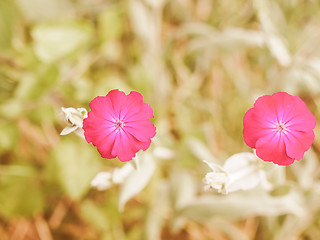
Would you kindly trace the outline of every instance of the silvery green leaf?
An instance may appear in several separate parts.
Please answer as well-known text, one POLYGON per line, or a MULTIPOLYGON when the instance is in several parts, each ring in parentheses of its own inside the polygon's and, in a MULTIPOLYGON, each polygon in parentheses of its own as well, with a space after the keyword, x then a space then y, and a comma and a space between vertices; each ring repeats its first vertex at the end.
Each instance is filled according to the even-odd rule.
POLYGON ((66 135, 74 131, 79 127, 76 126, 67 126, 61 131, 60 135, 66 135))
POLYGON ((309 60, 305 62, 307 68, 308 67, 310 71, 311 72, 319 78, 320 72, 320 68, 319 70, 320 64, 320 58, 318 57, 313 57, 309 59, 307 59, 309 60))
POLYGON ((23 111, 23 106, 22 102, 16 99, 10 99, 6 101, 2 103, 1 102, 0 111, 4 113, 6 117, 11 118, 17 118, 23 111))
POLYGON ((320 88, 319 84, 320 78, 320 58, 316 57, 307 57, 297 55, 299 56, 295 56, 294 66, 284 73, 284 79, 285 81, 283 85, 285 90, 295 92, 303 90, 308 91, 314 94, 320 93, 320 88))
POLYGON ((212 49, 222 49, 225 51, 232 51, 246 47, 255 46, 259 47, 264 45, 264 41, 261 41, 263 35, 262 32, 256 31, 252 31, 240 29, 235 29, 231 28, 233 29, 228 29, 222 32, 215 31, 215 34, 209 37, 205 36, 201 36, 197 37, 190 41, 188 45, 188 51, 192 52, 194 51, 205 50, 209 48, 212 49))
MULTIPOLYGON (((310 214, 307 214, 303 216, 287 215, 284 222, 282 223, 280 229, 279 227, 278 231, 274 231, 274 235, 273 240, 293 239, 297 239, 297 236, 299 236, 307 229, 310 225, 312 221, 312 218, 310 218, 310 214)), ((316 237, 310 238, 315 240, 319 238, 317 233, 316 237)))
POLYGON ((299 164, 293 164, 291 167, 293 171, 296 176, 298 184, 304 189, 312 189, 319 175, 319 168, 318 159, 315 152, 314 153, 313 149, 309 149, 305 154, 304 159, 299 162, 299 164))
POLYGON ((298 216, 305 213, 303 197, 299 193, 292 191, 288 194, 280 197, 273 197, 263 191, 253 191, 249 192, 237 192, 232 194, 219 196, 211 195, 204 195, 197 198, 191 203, 185 206, 180 212, 181 215, 186 216, 197 221, 205 221, 213 217, 221 216, 233 219, 255 216, 278 216, 284 214, 294 214, 298 216))
POLYGON ((39 59, 45 62, 52 62, 73 54, 82 47, 89 41, 91 29, 90 25, 79 22, 69 22, 65 23, 60 23, 42 24, 36 25, 32 31, 32 36, 34 40, 34 48, 35 52, 39 59))
POLYGON ((116 7, 112 9, 112 11, 108 8, 101 12, 98 17, 98 23, 99 31, 103 40, 108 43, 109 46, 113 46, 113 49, 116 50, 116 46, 113 44, 117 42, 113 40, 117 40, 122 33, 123 35, 123 27, 121 9, 117 9, 116 7))
POLYGON ((122 212, 127 201, 133 197, 137 194, 147 185, 153 174, 155 170, 156 166, 156 165, 153 159, 152 155, 146 152, 147 153, 141 153, 140 158, 140 171, 132 171, 121 186, 119 200, 119 208, 122 212))
POLYGON ((274 35, 269 34, 268 39, 267 37, 266 41, 271 53, 278 61, 282 66, 286 66, 290 65, 291 61, 291 56, 288 50, 284 40, 281 37, 274 34, 274 35))
POLYGON ((163 159, 170 159, 174 157, 175 153, 170 149, 165 147, 157 146, 156 146, 153 153, 156 158, 163 159))
POLYGON ((211 162, 209 162, 205 160, 202 161, 207 164, 210 169, 214 171, 219 171, 217 172, 222 171, 225 170, 218 164, 211 162))
POLYGON ((228 184, 227 189, 230 193, 238 190, 248 190, 254 188, 260 184, 268 190, 272 188, 270 183, 267 180, 266 174, 262 169, 263 163, 255 154, 248 152, 244 152, 235 154, 228 158, 224 164, 223 168, 228 174, 230 181, 228 184))
POLYGON ((93 201, 87 200, 86 200, 81 204, 80 209, 81 215, 94 226, 98 228, 98 229, 105 230, 107 225, 110 224, 110 219, 107 218, 104 211, 103 212, 104 209, 96 205, 93 201))
POLYGON ((164 180, 160 180, 155 186, 154 193, 151 200, 150 205, 146 219, 146 224, 145 228, 146 234, 148 240, 160 240, 161 238, 161 234, 164 223, 165 225, 165 220, 169 213, 170 209, 169 204, 170 206, 169 195, 169 188, 168 181, 164 180))
POLYGON ((136 153, 136 156, 132 159, 133 161, 132 166, 134 166, 137 171, 140 171, 140 161, 138 156, 136 153))
POLYGON ((134 168, 131 162, 130 163, 126 163, 123 167, 119 168, 115 168, 112 173, 112 182, 115 184, 119 184, 123 183, 128 176, 128 175, 134 171, 140 171, 140 169, 134 169, 134 168))
POLYGON ((54 162, 56 166, 57 174, 57 179, 61 186, 70 197, 74 199, 80 199, 86 192, 90 187, 90 183, 93 178, 99 169, 100 163, 97 158, 93 151, 84 141, 80 141, 76 144, 72 142, 66 138, 54 149, 52 156, 54 162))
POLYGON ((166 0, 159 0, 155 1, 151 0, 146 0, 145 2, 150 6, 154 8, 162 8, 163 6, 166 2, 166 0))
POLYGON ((2 151, 10 149, 14 149, 14 147, 18 145, 19 134, 18 136, 18 134, 20 130, 18 128, 14 122, 10 122, 6 123, 0 123, 0 133, 1 131, 0 138, 0 151, 2 154, 2 151))
POLYGON ((74 133, 84 139, 85 139, 84 132, 85 131, 81 128, 77 128, 74 132, 74 133))
POLYGON ((95 188, 100 191, 106 190, 112 186, 112 176, 111 172, 99 172, 93 179, 91 182, 91 186, 95 188))
POLYGON ((14 31, 12 31, 15 25, 14 25, 17 19, 18 18, 12 17, 19 13, 18 12, 15 7, 15 2, 13 1, 0 1, 0 30, 1 34, 0 43, 0 47, 1 49, 5 49, 9 47, 11 45, 12 37, 14 31))
POLYGON ((8 169, 14 171, 19 177, 10 174, 6 175, 1 174, 1 180, 0 185, 1 189, 0 196, 0 213, 2 219, 18 218, 23 216, 28 217, 34 216, 43 211, 44 207, 45 207, 44 202, 45 196, 41 188, 35 184, 31 175, 27 176, 29 174, 34 170, 35 176, 40 174, 35 169, 31 170, 33 167, 27 167, 31 169, 21 169, 25 167, 14 166, 15 169, 8 169), (25 176, 21 175, 25 173, 25 176))
POLYGON ((308 91, 314 94, 316 94, 320 92, 320 87, 319 82, 318 75, 311 71, 308 70, 310 69, 305 69, 305 67, 298 66, 296 67, 291 69, 284 74, 284 80, 283 87, 285 91, 295 93, 302 90, 308 91))
POLYGON ((275 2, 271 2, 266 0, 255 0, 254 5, 256 8, 260 22, 264 31, 265 42, 269 49, 271 53, 278 61, 282 66, 287 66, 291 64, 291 56, 287 48, 286 43, 284 39, 280 34, 280 30, 278 29, 279 23, 283 18, 283 14, 280 8, 275 2), (275 19, 277 19, 277 23, 275 23, 275 19))
POLYGON ((233 155, 227 159, 222 167, 216 163, 210 162, 203 160, 211 169, 212 171, 206 174, 203 181, 205 185, 205 190, 215 189, 220 193, 226 194, 230 192, 233 192, 241 190, 248 190, 256 187, 260 185, 266 190, 272 189, 272 185, 268 182, 266 174, 264 170, 262 170, 263 164, 261 160, 254 154, 249 152, 241 152, 233 155))
POLYGON ((157 32, 159 29, 155 20, 155 17, 149 9, 141 1, 133 0, 134 1, 130 1, 129 7, 130 9, 130 13, 131 17, 132 27, 134 31, 145 43, 149 45, 153 45, 155 44, 153 40, 157 37, 157 32))
POLYGON ((211 153, 210 151, 204 143, 196 138, 188 138, 187 143, 191 152, 199 159, 202 160, 207 160, 210 162, 218 162, 211 153))
POLYGON ((170 178, 171 192, 173 199, 174 203, 174 207, 177 209, 181 208, 192 201, 195 198, 197 190, 196 182, 191 173, 184 171, 179 170, 181 171, 175 170, 177 171, 173 171, 170 178))
POLYGON ((0 174, 3 175, 11 176, 28 177, 34 177, 38 174, 37 173, 34 168, 30 167, 31 166, 15 165, 0 165, 0 174))
POLYGON ((39 0, 17 0, 16 3, 23 15, 29 20, 35 21, 40 20, 46 20, 55 19, 65 14, 70 13, 70 8, 71 10, 73 6, 70 3, 70 1, 64 0, 45 0, 47 1, 39 0))
POLYGON ((216 48, 221 47, 227 50, 248 46, 256 46, 260 47, 265 45, 262 31, 258 31, 250 30, 239 28, 228 28, 222 31, 219 31, 209 25, 203 23, 195 22, 191 22, 183 25, 178 32, 178 35, 186 35, 184 34, 193 35, 197 36, 192 40, 188 46, 189 51, 194 51, 202 49, 206 49, 214 47, 216 48))
POLYGON ((247 234, 249 233, 244 232, 243 229, 240 229, 236 226, 230 220, 222 218, 213 218, 206 222, 205 225, 209 227, 212 226, 214 226, 214 228, 220 231, 225 234, 228 238, 226 239, 237 240, 247 240, 251 239, 247 234))

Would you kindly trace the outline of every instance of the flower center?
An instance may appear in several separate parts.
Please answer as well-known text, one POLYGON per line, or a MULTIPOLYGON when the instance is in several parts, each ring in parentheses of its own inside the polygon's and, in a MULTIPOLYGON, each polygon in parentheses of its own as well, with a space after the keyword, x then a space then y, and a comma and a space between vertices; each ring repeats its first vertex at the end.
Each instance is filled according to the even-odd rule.
POLYGON ((117 130, 119 129, 123 129, 124 123, 123 121, 119 120, 118 119, 115 123, 115 126, 117 130))
POLYGON ((279 123, 276 125, 276 129, 278 133, 284 133, 288 130, 287 129, 284 123, 279 123))

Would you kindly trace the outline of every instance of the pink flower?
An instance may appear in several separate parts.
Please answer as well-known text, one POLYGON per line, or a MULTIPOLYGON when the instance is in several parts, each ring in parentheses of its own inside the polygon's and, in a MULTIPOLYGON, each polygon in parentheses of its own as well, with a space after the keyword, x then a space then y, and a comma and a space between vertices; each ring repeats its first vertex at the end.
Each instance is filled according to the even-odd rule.
POLYGON ((146 103, 143 102, 143 98, 140 93, 133 91, 128 95, 121 91, 117 90, 112 90, 105 96, 99 96, 93 99, 89 105, 91 110, 88 114, 88 118, 84 119, 83 124, 84 133, 86 141, 96 146, 102 157, 110 159, 117 157, 123 162, 131 160, 140 149, 144 150, 148 149, 151 143, 151 139, 156 135, 156 127, 150 122, 150 118, 154 118, 152 108, 146 103))
POLYGON ((281 165, 287 165, 291 164, 296 160, 300 160, 304 157, 304 152, 310 148, 315 136, 313 130, 316 124, 316 120, 312 113, 310 112, 303 101, 299 97, 290 95, 285 92, 279 92, 272 95, 266 95, 258 98, 255 103, 253 108, 249 109, 245 115, 243 120, 244 128, 243 130, 244 140, 249 147, 256 149, 256 155, 265 161, 271 161, 276 164, 281 165))

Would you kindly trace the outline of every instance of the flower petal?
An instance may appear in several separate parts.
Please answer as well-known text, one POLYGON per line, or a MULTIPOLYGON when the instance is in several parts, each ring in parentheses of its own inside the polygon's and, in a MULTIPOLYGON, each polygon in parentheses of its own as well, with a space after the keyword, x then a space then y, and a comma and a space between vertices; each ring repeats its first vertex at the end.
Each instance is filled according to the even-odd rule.
POLYGON ((153 111, 151 107, 148 104, 144 103, 140 105, 140 106, 130 110, 126 116, 125 117, 125 121, 135 121, 149 119, 154 117, 153 115, 153 111))
POLYGON ((270 122, 263 118, 265 116, 263 115, 255 112, 256 109, 252 108, 251 109, 250 108, 246 114, 245 113, 243 124, 244 122, 243 134, 245 143, 252 148, 256 148, 256 144, 257 140, 269 134, 272 130, 273 125, 270 122))
POLYGON ((140 112, 141 110, 141 106, 143 103, 143 96, 139 93, 135 91, 131 91, 129 95, 127 96, 125 104, 121 112, 121 114, 120 118, 124 120, 131 114, 136 112, 140 112))
POLYGON ((119 132, 119 133, 116 138, 113 149, 112 150, 112 154, 118 156, 119 160, 123 162, 125 162, 131 160, 140 149, 144 150, 148 149, 151 143, 151 142, 150 138, 148 141, 144 142, 139 141, 132 136, 132 135, 127 133, 123 131, 124 132, 119 132))
POLYGON ((287 155, 297 160, 301 160, 304 156, 304 152, 308 150, 311 146, 315 136, 313 131, 305 132, 297 131, 293 131, 295 132, 287 132, 286 136, 284 139, 285 142, 287 155))
POLYGON ((129 161, 130 160, 135 156, 135 152, 131 149, 130 143, 127 136, 122 132, 121 132, 117 135, 111 154, 112 152, 112 155, 118 156, 119 160, 123 162, 129 161))
POLYGON ((266 136, 259 139, 256 144, 256 152, 257 156, 266 161, 271 161, 276 164, 281 165, 288 165, 294 162, 294 159, 287 156, 286 151, 284 139, 282 135, 282 134, 275 132, 272 134, 270 134, 266 136))
POLYGON ((113 110, 113 106, 111 100, 107 97, 106 97, 99 96, 95 98, 90 102, 89 106, 91 109, 92 110, 88 113, 90 114, 94 113, 95 116, 99 118, 110 120, 112 120, 116 119, 116 116, 113 110))
POLYGON ((264 119, 264 121, 269 123, 270 124, 274 124, 277 119, 275 113, 275 105, 272 96, 268 95, 264 95, 266 96, 259 97, 254 104, 254 108, 257 115, 264 119))
POLYGON ((294 98, 294 97, 285 92, 279 92, 277 93, 276 93, 271 96, 274 103, 274 108, 275 106, 274 113, 275 115, 278 123, 285 123, 289 121, 295 113, 294 98))
POLYGON ((83 128, 85 132, 85 137, 88 143, 93 142, 96 136, 97 135, 101 135, 101 133, 105 133, 105 135, 108 135, 110 131, 115 129, 114 124, 111 123, 111 122, 95 117, 94 113, 93 112, 89 112, 89 117, 83 120, 83 128))
POLYGON ((146 121, 141 121, 131 122, 127 123, 124 127, 126 131, 132 135, 138 140, 143 142, 155 136, 156 132, 156 128, 155 127, 149 120, 144 120, 146 121))
POLYGON ((288 127, 293 130, 298 131, 311 131, 315 128, 316 124, 316 120, 314 116, 309 110, 303 101, 299 98, 295 100, 294 106, 295 108, 295 114, 292 118, 288 123, 288 127))
POLYGON ((112 113, 113 111, 115 118, 120 119, 121 113, 123 109, 124 107, 125 109, 126 97, 127 97, 124 92, 120 91, 117 89, 109 92, 106 97, 110 99, 112 104, 113 109, 112 113))

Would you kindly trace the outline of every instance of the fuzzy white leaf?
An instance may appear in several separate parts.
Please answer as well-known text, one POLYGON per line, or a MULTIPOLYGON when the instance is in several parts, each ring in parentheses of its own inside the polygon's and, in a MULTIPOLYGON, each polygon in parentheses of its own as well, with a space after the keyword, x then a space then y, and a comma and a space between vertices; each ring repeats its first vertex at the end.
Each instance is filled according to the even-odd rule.
POLYGON ((106 190, 112 186, 112 180, 111 182, 112 177, 112 174, 109 172, 99 172, 94 178, 91 182, 91 186, 95 188, 100 191, 106 190))
POLYGON ((189 138, 187 141, 187 143, 189 147, 191 152, 198 158, 202 160, 205 159, 210 161, 211 162, 218 162, 211 153, 210 151, 204 143, 196 138, 189 138))
POLYGON ((144 153, 139 156, 141 156, 140 160, 140 171, 133 171, 126 179, 122 185, 120 190, 119 203, 119 210, 122 211, 127 201, 133 197, 137 194, 147 185, 153 174, 156 166, 154 161, 152 157, 153 156, 148 153, 144 153))
POLYGON ((60 134, 61 135, 66 135, 74 131, 79 127, 75 126, 66 126, 62 131, 60 134))
POLYGON ((235 154, 228 158, 224 164, 223 169, 229 174, 230 180, 228 187, 228 192, 232 192, 240 190, 248 190, 254 188, 260 184, 267 187, 267 191, 271 189, 271 184, 267 181, 265 172, 261 168, 263 163, 253 153, 247 152, 243 152, 241 153, 235 154))
POLYGON ((120 184, 124 182, 128 175, 134 171, 134 168, 132 164, 131 163, 127 163, 121 168, 116 168, 113 170, 112 179, 113 183, 116 184, 120 184))
POLYGON ((91 26, 80 22, 72 22, 70 23, 60 23, 42 24, 36 25, 32 31, 32 36, 34 40, 34 50, 39 59, 45 62, 52 62, 60 59, 70 55, 74 53, 85 45, 88 41, 90 37, 91 26))
POLYGON ((150 207, 146 219, 145 229, 146 235, 146 239, 151 240, 160 240, 163 227, 165 225, 168 214, 170 214, 170 198, 168 182, 164 180, 159 181, 153 190, 154 192, 150 203, 150 207))
POLYGON ((181 209, 181 215, 186 216, 197 221, 206 221, 214 217, 221 216, 233 219, 242 218, 252 216, 277 216, 290 213, 299 216, 303 215, 305 212, 303 204, 303 197, 296 192, 293 191, 286 195, 279 197, 273 197, 263 191, 254 191, 250 192, 238 192, 233 194, 220 196, 206 195, 196 198, 193 202, 181 209))
POLYGON ((65 138, 54 150, 52 156, 57 171, 56 175, 59 182, 62 187, 67 194, 73 199, 78 200, 88 191, 90 187, 90 183, 93 178, 98 171, 100 163, 96 157, 95 158, 94 150, 87 147, 87 143, 81 141, 76 144, 67 138, 65 138))
POLYGON ((169 159, 174 157, 174 151, 171 150, 171 149, 163 147, 158 146, 156 147, 155 148, 153 153, 156 158, 163 159, 169 159))
POLYGON ((291 56, 289 52, 285 43, 281 37, 274 34, 269 34, 266 39, 268 47, 269 47, 271 53, 278 61, 282 66, 289 66, 291 62, 291 56))
POLYGON ((265 42, 274 58, 276 58, 280 65, 285 66, 289 66, 292 60, 290 53, 286 45, 285 40, 280 34, 280 30, 274 19, 280 20, 283 14, 280 9, 275 2, 271 3, 270 1, 262 0, 255 0, 254 5, 257 11, 260 22, 265 33, 265 42))
POLYGON ((195 198, 197 191, 197 187, 196 182, 192 175, 188 172, 183 171, 179 170, 181 171, 174 171, 171 175, 171 179, 170 177, 171 182, 170 186, 171 186, 171 192, 173 199, 176 210, 183 207, 189 203, 195 198))

